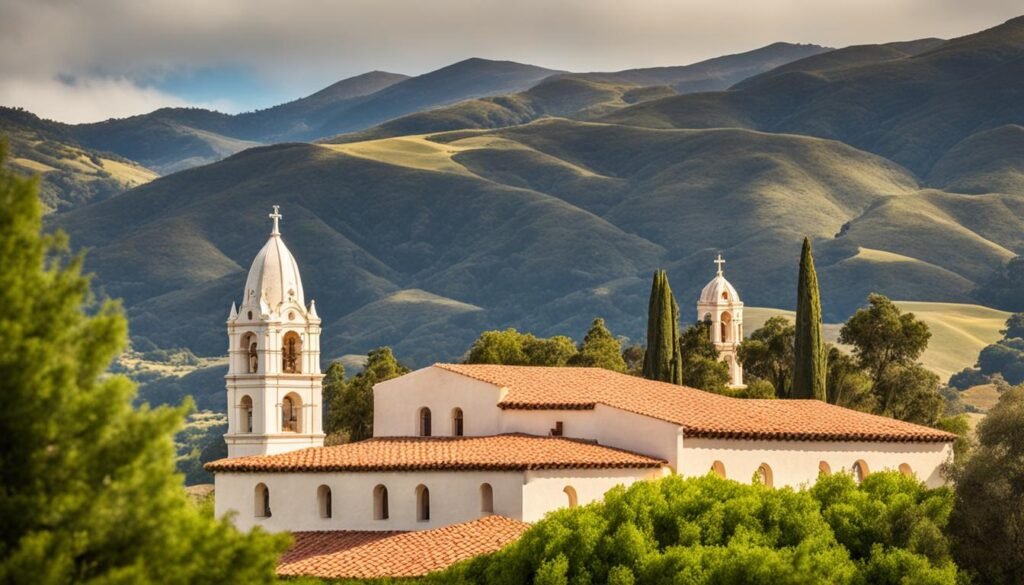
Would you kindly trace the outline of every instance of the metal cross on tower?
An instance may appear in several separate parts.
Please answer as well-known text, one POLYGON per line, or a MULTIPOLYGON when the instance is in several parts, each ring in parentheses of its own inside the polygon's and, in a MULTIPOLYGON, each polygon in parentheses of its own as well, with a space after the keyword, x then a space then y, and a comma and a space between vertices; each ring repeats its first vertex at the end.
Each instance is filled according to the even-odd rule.
POLYGON ((273 205, 274 212, 268 216, 273 220, 273 229, 271 235, 280 235, 279 228, 279 220, 284 217, 279 213, 279 205, 273 205))
POLYGON ((723 275, 723 269, 722 265, 726 262, 722 257, 720 252, 714 262, 717 266, 717 271, 718 275, 723 275))

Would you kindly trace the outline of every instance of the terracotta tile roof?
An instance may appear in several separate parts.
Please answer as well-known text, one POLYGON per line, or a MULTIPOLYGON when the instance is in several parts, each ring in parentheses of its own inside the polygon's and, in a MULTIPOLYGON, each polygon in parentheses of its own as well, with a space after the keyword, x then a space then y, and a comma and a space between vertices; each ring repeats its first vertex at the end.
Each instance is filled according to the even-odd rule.
POLYGON ((851 410, 814 400, 739 399, 596 368, 569 368, 489 365, 435 364, 440 368, 507 389, 507 393, 498 406, 508 409, 591 409, 600 404, 677 424, 683 427, 684 436, 750 439, 927 442, 951 442, 955 435, 931 428, 851 410))
POLYGON ((651 468, 663 466, 665 461, 622 450, 573 439, 514 434, 478 437, 381 437, 344 445, 310 448, 274 455, 241 457, 214 461, 204 466, 208 471, 260 472, 351 471, 490 470, 512 471, 534 469, 627 468, 651 468))
POLYGON ((294 546, 280 558, 277 573, 283 576, 307 576, 331 579, 353 578, 416 577, 445 568, 457 562, 479 555, 496 551, 517 539, 529 528, 529 524, 501 516, 488 516, 481 519, 431 530, 408 532, 331 531, 315 532, 296 532, 294 546))

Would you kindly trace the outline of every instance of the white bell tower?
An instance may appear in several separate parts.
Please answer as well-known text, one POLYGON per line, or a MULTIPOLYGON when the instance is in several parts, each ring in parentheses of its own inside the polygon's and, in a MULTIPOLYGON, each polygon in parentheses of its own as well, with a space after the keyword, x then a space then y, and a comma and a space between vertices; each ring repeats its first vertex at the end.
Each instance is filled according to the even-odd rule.
POLYGON ((268 241, 256 256, 249 271, 241 304, 237 309, 233 302, 227 324, 229 343, 229 368, 226 378, 228 413, 228 429, 225 435, 229 457, 272 454, 323 445, 322 418, 322 374, 320 370, 320 321, 315 308, 315 300, 306 308, 300 275, 296 261, 282 240, 279 228, 279 206, 275 205, 272 212, 273 228, 268 241))
POLYGON ((734 387, 743 386, 743 369, 738 359, 738 348, 743 339, 743 305, 736 290, 725 278, 722 266, 725 262, 720 253, 714 261, 718 267, 716 276, 703 288, 697 306, 697 321, 710 321, 711 325, 710 332, 712 341, 719 352, 721 359, 729 365, 730 385, 734 387))

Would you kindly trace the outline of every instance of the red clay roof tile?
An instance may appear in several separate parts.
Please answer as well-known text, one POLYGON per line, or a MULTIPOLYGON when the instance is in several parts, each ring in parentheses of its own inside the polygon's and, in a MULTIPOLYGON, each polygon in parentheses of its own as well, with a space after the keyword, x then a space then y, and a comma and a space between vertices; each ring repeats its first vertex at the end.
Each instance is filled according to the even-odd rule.
POLYGON ((505 388, 509 391, 498 406, 508 409, 592 409, 599 404, 673 423, 683 427, 684 436, 747 439, 918 442, 952 442, 956 437, 950 433, 885 417, 855 411, 816 400, 739 399, 596 368, 573 368, 491 365, 435 364, 439 368, 505 388))
POLYGON ((204 468, 216 472, 291 472, 334 471, 364 472, 371 471, 476 470, 574 469, 587 468, 653 468, 665 465, 665 461, 622 450, 573 439, 515 434, 479 437, 392 437, 374 438, 355 443, 326 447, 309 448, 275 455, 229 458, 208 463, 204 468))
POLYGON ((516 540, 529 528, 529 524, 501 516, 488 516, 477 520, 424 531, 406 532, 333 531, 294 533, 295 543, 280 559, 277 571, 281 576, 308 576, 332 579, 352 578, 415 577, 445 568, 457 562, 479 555, 493 552, 516 540))

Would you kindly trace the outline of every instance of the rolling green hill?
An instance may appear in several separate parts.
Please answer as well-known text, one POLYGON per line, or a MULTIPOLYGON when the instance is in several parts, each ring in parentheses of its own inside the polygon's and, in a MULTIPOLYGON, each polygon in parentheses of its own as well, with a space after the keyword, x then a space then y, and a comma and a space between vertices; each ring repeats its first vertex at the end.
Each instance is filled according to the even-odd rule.
POLYGON ((800 239, 806 234, 814 237, 827 319, 842 320, 874 290, 904 298, 968 302, 973 286, 1022 245, 1023 226, 1012 196, 956 194, 922 189, 913 174, 893 162, 835 141, 741 129, 663 130, 547 118, 527 125, 488 131, 465 131, 328 145, 284 145, 251 149, 217 163, 171 175, 108 201, 56 217, 52 225, 69 230, 75 245, 91 247, 87 264, 105 293, 126 299, 134 332, 163 347, 186 346, 206 355, 223 352, 222 321, 266 232, 265 211, 274 203, 284 206, 286 239, 302 266, 307 290, 325 321, 324 357, 358 354, 387 342, 414 365, 458 357, 481 329, 514 326, 540 333, 581 335, 594 315, 605 316, 615 333, 641 339, 649 275, 656 266, 667 267, 687 319, 688 308, 712 273, 710 258, 721 250, 729 261, 727 274, 749 304, 786 307, 792 303, 800 239))
MULTIPOLYGON (((906 56, 887 54, 880 61, 855 59, 853 66, 828 54, 794 62, 780 70, 749 80, 728 91, 670 97, 633 106, 608 115, 602 121, 658 128, 740 127, 773 132, 794 133, 839 140, 893 160, 922 177, 956 145, 976 133, 1024 120, 1024 16, 985 31, 951 40, 906 56)), ((899 50, 885 46, 875 49, 889 53, 899 50)))
POLYGON ((62 211, 81 205, 111 197, 133 187, 149 182, 159 176, 155 171, 114 154, 94 150, 82 146, 58 123, 41 119, 23 110, 0 107, 0 140, 6 140, 10 150, 9 164, 15 170, 25 174, 37 174, 40 178, 40 197, 47 212, 62 211))

